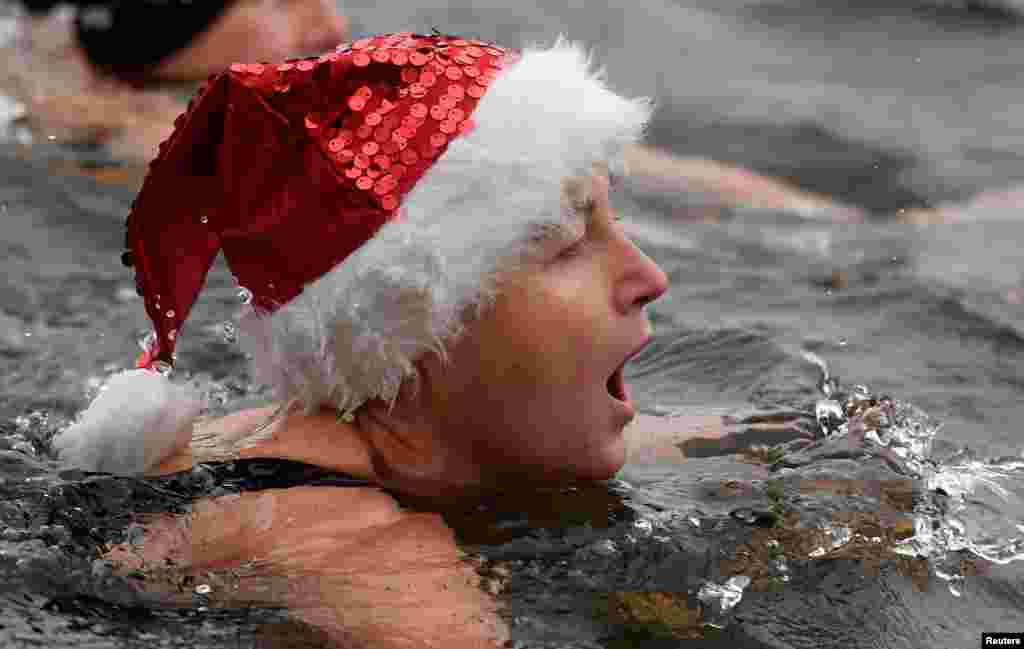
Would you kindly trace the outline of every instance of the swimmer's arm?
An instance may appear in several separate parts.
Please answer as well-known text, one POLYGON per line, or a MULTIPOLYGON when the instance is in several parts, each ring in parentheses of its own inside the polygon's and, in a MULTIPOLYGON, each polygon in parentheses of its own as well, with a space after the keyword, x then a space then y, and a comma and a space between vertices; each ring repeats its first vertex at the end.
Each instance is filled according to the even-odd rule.
POLYGON ((693 157, 681 157, 641 144, 627 145, 624 155, 624 172, 630 187, 641 193, 662 194, 670 195, 684 193, 705 197, 712 207, 743 207, 792 211, 802 214, 826 214, 839 220, 859 220, 864 217, 857 209, 842 205, 825 196, 810 193, 780 179, 768 177, 748 169, 705 158, 693 157))
POLYGON ((336 488, 304 486, 208 499, 195 504, 185 525, 175 517, 165 516, 146 525, 145 538, 133 548, 124 543, 111 549, 105 557, 119 565, 123 574, 142 569, 146 591, 177 605, 191 605, 194 593, 175 587, 186 573, 212 586, 208 604, 217 607, 265 606, 288 609, 292 617, 322 630, 342 646, 370 646, 381 649, 404 647, 452 647, 456 649, 499 649, 507 638, 507 629, 498 613, 499 603, 481 588, 480 578, 457 545, 453 533, 438 514, 404 512, 387 494, 374 490, 347 490, 341 495, 336 488), (163 575, 167 558, 172 559, 172 574, 163 575))
POLYGON ((653 463, 683 461, 692 458, 736 454, 756 444, 769 445, 780 443, 806 435, 807 425, 806 417, 794 414, 739 420, 729 417, 698 415, 671 417, 660 417, 640 414, 624 431, 628 452, 628 461, 632 463, 653 463))
POLYGON ((718 442, 729 434, 729 423, 721 416, 701 416, 659 417, 640 414, 634 420, 624 431, 628 452, 628 463, 649 463, 683 461, 687 459, 685 444, 698 440, 708 444, 718 442))

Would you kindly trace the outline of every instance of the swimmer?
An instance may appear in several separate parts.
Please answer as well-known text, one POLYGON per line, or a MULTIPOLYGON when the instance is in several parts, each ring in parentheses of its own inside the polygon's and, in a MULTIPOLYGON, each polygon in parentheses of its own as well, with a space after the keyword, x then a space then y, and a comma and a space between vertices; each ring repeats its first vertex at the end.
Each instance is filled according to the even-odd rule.
MULTIPOLYGON (((109 557, 131 569, 165 564, 205 579, 211 606, 276 605, 325 632, 339 645, 494 647, 508 639, 496 601, 483 591, 439 515, 400 507, 400 498, 469 502, 498 490, 607 480, 646 448, 654 459, 681 458, 680 445, 693 438, 721 438, 728 428, 718 419, 642 428, 622 368, 651 341, 652 330, 644 308, 669 290, 667 275, 633 243, 608 198, 621 176, 624 150, 638 140, 651 114, 650 103, 613 93, 579 46, 565 42, 521 52, 452 36, 403 33, 367 38, 318 58, 273 65, 235 65, 202 88, 154 162, 129 216, 125 264, 132 267, 155 332, 136 369, 115 375, 78 421, 55 438, 54 446, 68 465, 94 471, 155 476, 188 470, 200 462, 221 475, 253 464, 288 469, 288 485, 199 500, 187 517, 150 520, 142 546, 112 548, 109 557), (186 320, 218 252, 253 300, 240 325, 242 349, 252 354, 255 379, 275 388, 277 403, 204 422, 200 397, 168 377, 186 320)), ((190 605, 192 595, 169 587, 160 592, 170 601, 190 605)))
MULTIPOLYGON (((40 141, 83 147, 104 146, 116 160, 141 163, 155 156, 157 144, 167 138, 172 122, 185 109, 179 95, 181 83, 191 92, 195 83, 239 60, 275 60, 323 51, 347 39, 348 23, 337 11, 333 0, 206 0, 190 2, 180 0, 127 2, 80 0, 70 4, 81 5, 77 12, 50 11, 56 3, 49 0, 23 0, 31 11, 18 17, 16 38, 0 50, 0 91, 22 105, 21 120, 40 141)), ((137 174, 129 173, 126 177, 133 183, 137 174)), ((94 175, 87 167, 82 173, 94 175)))
MULTIPOLYGON (((284 2, 264 0, 177 0, 124 2, 113 0, 77 0, 69 3, 78 7, 74 21, 74 53, 89 63, 92 69, 122 81, 138 85, 155 81, 180 81, 201 80, 240 60, 275 60, 316 53, 338 45, 347 37, 348 23, 338 12, 334 0, 303 0, 284 2)), ((52 0, 22 0, 30 15, 38 20, 45 17, 57 3, 52 0)))
MULTIPOLYGON (((25 105, 25 120, 37 131, 60 143, 105 144, 118 159, 147 161, 155 154, 157 144, 167 137, 171 123, 184 107, 160 86, 165 82, 200 81, 238 61, 274 61, 330 48, 348 37, 348 20, 337 12, 331 0, 270 1, 246 0, 206 2, 121 3, 93 1, 78 13, 74 23, 47 13, 55 3, 51 0, 22 0, 34 17, 22 26, 29 46, 0 59, 0 88, 25 105), (156 23, 169 26, 157 33, 140 27, 156 23)), ((696 157, 680 157, 636 142, 625 149, 623 171, 633 194, 666 198, 674 217, 683 220, 716 220, 724 210, 738 207, 789 211, 810 217, 843 221, 864 219, 861 211, 780 180, 716 160, 696 157)))

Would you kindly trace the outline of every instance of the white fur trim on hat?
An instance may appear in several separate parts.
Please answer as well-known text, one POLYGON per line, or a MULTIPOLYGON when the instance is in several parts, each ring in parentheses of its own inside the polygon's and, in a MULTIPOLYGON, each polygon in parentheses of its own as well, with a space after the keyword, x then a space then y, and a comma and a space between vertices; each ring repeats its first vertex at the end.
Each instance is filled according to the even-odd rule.
POLYGON ((194 423, 204 405, 198 393, 189 387, 176 385, 159 373, 147 370, 131 370, 118 373, 110 378, 104 391, 97 396, 76 422, 60 433, 53 441, 53 445, 66 465, 90 471, 129 475, 144 473, 190 442, 194 423))
POLYGON ((561 182, 567 176, 589 174, 594 161, 618 162, 625 144, 638 140, 653 110, 648 99, 625 99, 609 89, 581 46, 559 39, 551 49, 529 49, 491 85, 472 115, 477 128, 454 141, 402 202, 403 220, 387 223, 373 238, 271 316, 248 315, 240 325, 242 348, 253 354, 256 380, 274 386, 280 400, 301 402, 310 413, 325 404, 348 414, 375 396, 393 402, 404 379, 416 375, 413 362, 429 350, 444 356, 446 345, 461 333, 467 307, 482 309, 494 299, 496 274, 526 252, 530 225, 566 219, 560 204, 561 182))

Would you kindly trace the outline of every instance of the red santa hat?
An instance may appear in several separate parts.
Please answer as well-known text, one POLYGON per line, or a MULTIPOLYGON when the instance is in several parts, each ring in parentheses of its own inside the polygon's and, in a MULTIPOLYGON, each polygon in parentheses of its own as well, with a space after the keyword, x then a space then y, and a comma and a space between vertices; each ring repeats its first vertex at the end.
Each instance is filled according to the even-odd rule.
POLYGON ((488 43, 449 36, 400 33, 359 40, 320 57, 275 64, 235 64, 199 91, 156 158, 128 217, 126 264, 135 268, 137 286, 155 330, 136 370, 116 374, 80 418, 54 441, 64 460, 83 469, 121 473, 145 472, 187 442, 203 403, 193 392, 170 381, 175 345, 216 254, 221 251, 239 284, 252 295, 251 310, 240 322, 241 345, 253 355, 256 380, 273 386, 282 403, 301 403, 310 412, 326 406, 348 415, 373 397, 393 402, 403 381, 417 376, 413 363, 427 351, 440 354, 462 331, 467 313, 481 312, 494 298, 498 273, 523 258, 535 225, 567 219, 561 200, 561 182, 568 176, 589 174, 593 162, 619 162, 624 144, 637 140, 650 116, 650 101, 624 98, 609 89, 581 46, 560 39, 551 47, 513 51, 488 43))

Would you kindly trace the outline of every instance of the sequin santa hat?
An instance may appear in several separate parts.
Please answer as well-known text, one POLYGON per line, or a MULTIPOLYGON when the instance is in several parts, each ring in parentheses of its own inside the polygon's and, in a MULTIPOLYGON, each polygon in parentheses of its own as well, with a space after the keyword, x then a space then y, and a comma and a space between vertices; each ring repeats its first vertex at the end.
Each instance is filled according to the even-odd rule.
POLYGON ((129 473, 145 472, 187 442, 203 403, 187 389, 169 381, 176 340, 219 250, 241 286, 251 292, 253 309, 240 321, 241 345, 253 355, 255 380, 272 386, 282 403, 301 403, 309 413, 326 406, 348 415, 373 397, 393 403, 404 380, 417 378, 414 362, 426 352, 440 353, 462 332, 467 314, 480 313, 494 298, 499 271, 521 259, 536 225, 568 219, 562 199, 563 178, 588 174, 596 161, 619 162, 624 145, 639 138, 652 110, 647 99, 625 99, 609 89, 581 46, 559 39, 553 46, 516 52, 484 42, 436 34, 399 33, 360 40, 320 57, 276 64, 236 64, 201 89, 156 158, 128 218, 126 265, 135 266, 137 286, 156 331, 136 370, 116 374, 80 418, 54 442, 66 462, 90 470, 129 473))

